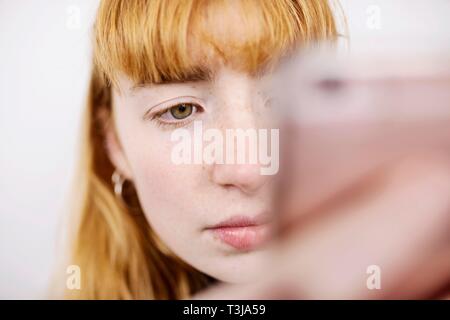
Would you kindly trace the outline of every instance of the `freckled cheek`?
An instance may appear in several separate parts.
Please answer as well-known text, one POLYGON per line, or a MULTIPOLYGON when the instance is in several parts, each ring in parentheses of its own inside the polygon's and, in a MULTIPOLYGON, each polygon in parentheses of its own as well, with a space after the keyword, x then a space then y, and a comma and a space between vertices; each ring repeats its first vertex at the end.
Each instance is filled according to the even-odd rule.
POLYGON ((170 145, 160 145, 157 147, 147 149, 134 158, 133 168, 135 179, 135 185, 144 211, 148 218, 154 221, 163 217, 169 222, 178 219, 190 219, 197 210, 192 207, 194 202, 192 198, 196 192, 196 185, 198 185, 198 166, 192 165, 179 166, 172 163, 170 159, 170 154, 171 150, 170 145))

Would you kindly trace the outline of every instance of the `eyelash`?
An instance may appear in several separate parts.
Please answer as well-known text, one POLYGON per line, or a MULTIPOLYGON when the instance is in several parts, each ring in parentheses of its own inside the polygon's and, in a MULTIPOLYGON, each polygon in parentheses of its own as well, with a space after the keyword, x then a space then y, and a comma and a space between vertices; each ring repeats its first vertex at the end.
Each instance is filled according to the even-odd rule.
POLYGON ((203 112, 203 109, 199 104, 191 102, 180 102, 163 109, 152 116, 151 118, 152 122, 154 120, 159 127, 166 128, 178 128, 182 127, 186 125, 192 121, 191 119, 193 115, 199 112, 203 112), (168 112, 173 108, 178 106, 182 104, 189 104, 193 106, 195 108, 192 114, 185 119, 181 120, 177 120, 169 122, 167 121, 163 121, 160 119, 162 115, 168 112))

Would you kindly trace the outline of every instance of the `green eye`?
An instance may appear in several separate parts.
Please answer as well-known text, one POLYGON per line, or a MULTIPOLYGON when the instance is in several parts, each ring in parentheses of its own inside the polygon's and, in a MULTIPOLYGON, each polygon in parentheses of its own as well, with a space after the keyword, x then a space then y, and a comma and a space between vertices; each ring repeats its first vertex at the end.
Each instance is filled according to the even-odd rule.
POLYGON ((189 103, 183 103, 181 104, 180 104, 171 108, 170 109, 170 113, 174 118, 179 120, 184 119, 190 116, 193 112, 195 107, 193 104, 189 103))

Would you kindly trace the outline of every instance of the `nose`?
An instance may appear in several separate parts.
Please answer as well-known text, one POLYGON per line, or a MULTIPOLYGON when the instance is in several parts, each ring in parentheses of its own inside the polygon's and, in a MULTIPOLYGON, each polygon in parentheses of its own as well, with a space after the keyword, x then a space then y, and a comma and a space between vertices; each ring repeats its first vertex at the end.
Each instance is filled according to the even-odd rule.
POLYGON ((262 175, 260 172, 260 165, 256 164, 213 164, 212 177, 213 182, 227 189, 235 189, 249 195, 255 193, 267 182, 268 176, 262 175))
POLYGON ((223 110, 220 119, 217 123, 223 134, 224 140, 224 152, 223 163, 213 163, 210 173, 212 181, 216 184, 228 189, 235 189, 247 194, 254 194, 266 183, 269 177, 262 174, 261 165, 259 157, 259 150, 258 117, 251 106, 245 104, 248 99, 243 99, 237 103, 227 106, 226 110, 223 110), (232 157, 228 157, 228 152, 232 153, 232 157), (244 135, 239 138, 237 136, 240 134, 244 135), (250 160, 253 154, 253 161, 250 160), (230 135, 226 132, 232 132, 230 135))
POLYGON ((210 178, 216 184, 228 189, 235 189, 247 194, 251 194, 256 192, 268 181, 269 177, 261 173, 261 166, 259 156, 259 145, 258 124, 260 124, 263 117, 258 110, 259 104, 255 103, 255 84, 253 79, 247 75, 235 72, 226 68, 220 72, 216 81, 217 105, 221 112, 215 123, 219 129, 224 133, 225 140, 224 140, 226 152, 234 149, 234 161, 227 161, 228 156, 223 163, 215 163, 211 165, 210 178), (225 133, 230 130, 235 134, 245 131, 250 134, 245 137, 245 147, 237 142, 237 138, 233 138, 233 146, 229 149, 229 136, 225 133), (245 154, 245 161, 238 161, 238 153, 245 154), (254 153, 256 148, 256 160, 250 161, 250 154, 254 153))

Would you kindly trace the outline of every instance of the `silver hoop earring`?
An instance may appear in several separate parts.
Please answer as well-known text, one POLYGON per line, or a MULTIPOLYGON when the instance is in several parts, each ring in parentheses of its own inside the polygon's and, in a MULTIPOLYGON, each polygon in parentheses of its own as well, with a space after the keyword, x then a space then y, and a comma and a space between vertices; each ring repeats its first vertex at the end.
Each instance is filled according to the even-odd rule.
POLYGON ((116 196, 129 211, 133 216, 142 216, 141 209, 137 198, 136 201, 132 195, 130 199, 130 189, 131 185, 130 183, 126 186, 126 190, 124 190, 124 186, 127 181, 125 177, 123 177, 116 169, 111 176, 111 180, 113 184, 113 189, 116 196), (125 200, 123 192, 125 191, 126 200, 125 200))
POLYGON ((125 180, 120 173, 116 170, 115 170, 112 175, 111 178, 113 185, 114 192, 116 196, 122 199, 123 183, 124 185, 125 180))

